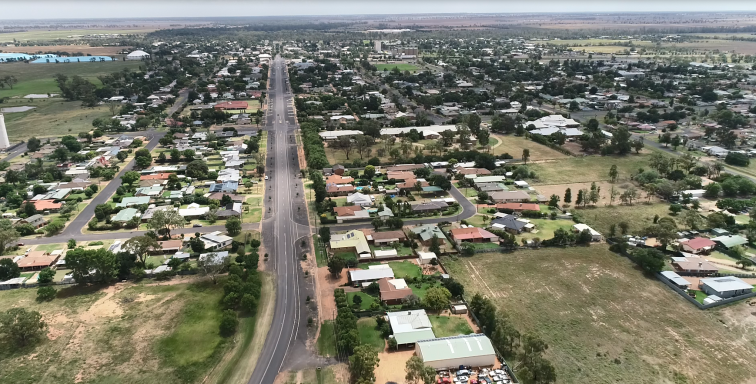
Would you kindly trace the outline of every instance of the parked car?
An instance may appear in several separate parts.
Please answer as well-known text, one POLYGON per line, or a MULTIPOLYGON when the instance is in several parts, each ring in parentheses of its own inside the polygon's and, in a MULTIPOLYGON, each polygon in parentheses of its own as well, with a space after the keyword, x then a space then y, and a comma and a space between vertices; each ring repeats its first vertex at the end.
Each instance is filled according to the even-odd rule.
POLYGON ((195 223, 197 224, 193 224, 193 227, 200 227, 204 226, 200 223, 195 223))

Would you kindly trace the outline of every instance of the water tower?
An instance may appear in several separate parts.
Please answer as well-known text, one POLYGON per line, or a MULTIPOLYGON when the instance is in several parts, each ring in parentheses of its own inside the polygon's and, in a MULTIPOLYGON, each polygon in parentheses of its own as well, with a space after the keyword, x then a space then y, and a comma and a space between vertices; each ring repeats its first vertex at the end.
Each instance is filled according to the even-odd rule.
POLYGON ((4 116, 1 112, 0 114, 0 149, 6 149, 11 146, 10 145, 4 120, 4 116))

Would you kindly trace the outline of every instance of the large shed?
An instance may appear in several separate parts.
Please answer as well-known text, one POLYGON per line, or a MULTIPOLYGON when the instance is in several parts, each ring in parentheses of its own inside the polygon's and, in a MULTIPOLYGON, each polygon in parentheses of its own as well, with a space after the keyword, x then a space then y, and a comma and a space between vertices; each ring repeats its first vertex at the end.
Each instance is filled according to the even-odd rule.
POLYGON ((458 368, 459 366, 482 367, 494 366, 496 362, 496 355, 491 342, 489 338, 483 334, 470 334, 472 335, 457 336, 418 341, 416 344, 415 353, 423 360, 425 364, 436 369, 443 369, 458 368))

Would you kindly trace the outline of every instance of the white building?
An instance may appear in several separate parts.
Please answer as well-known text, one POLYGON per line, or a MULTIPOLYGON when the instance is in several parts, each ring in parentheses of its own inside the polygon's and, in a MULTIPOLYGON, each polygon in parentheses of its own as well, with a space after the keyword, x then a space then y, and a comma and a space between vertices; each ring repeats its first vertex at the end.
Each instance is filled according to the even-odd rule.
POLYGON ((602 239, 602 235, 589 226, 585 224, 580 223, 578 224, 573 225, 573 229, 577 232, 582 232, 582 231, 587 229, 590 233, 592 237, 592 241, 601 241, 602 239))
POLYGON ((130 53, 126 56, 126 60, 145 60, 150 58, 150 54, 144 51, 140 50, 137 50, 130 53))
POLYGON ((460 366, 481 367, 488 367, 496 364, 496 355, 491 342, 489 338, 483 334, 470 334, 472 335, 457 336, 427 340, 417 341, 415 349, 415 353, 423 360, 425 364, 436 369, 455 369, 460 366))
POLYGON ((708 295, 715 295, 721 298, 727 298, 746 294, 752 292, 754 287, 737 277, 733 276, 706 278, 700 280, 700 289, 708 295))
POLYGON ((412 344, 420 340, 434 339, 435 335, 432 330, 432 325, 425 311, 422 309, 418 310, 392 312, 387 313, 388 320, 391 326, 392 331, 398 345, 412 344))

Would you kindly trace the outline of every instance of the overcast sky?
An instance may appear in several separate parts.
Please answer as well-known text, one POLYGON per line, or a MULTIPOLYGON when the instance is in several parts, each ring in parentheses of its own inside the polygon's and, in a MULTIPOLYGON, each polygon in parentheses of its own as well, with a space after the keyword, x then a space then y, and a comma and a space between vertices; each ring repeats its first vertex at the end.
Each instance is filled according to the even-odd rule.
POLYGON ((530 0, 526 1, 494 0, 483 1, 477 0, 464 1, 456 0, 384 0, 380 1, 368 0, 274 0, 115 0, 0 0, 0 19, 109 18, 252 16, 373 14, 444 13, 476 13, 563 12, 639 12, 660 11, 687 12, 706 11, 756 11, 756 0, 724 0, 720 1, 704 0, 574 0, 530 0))

